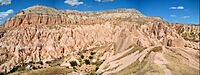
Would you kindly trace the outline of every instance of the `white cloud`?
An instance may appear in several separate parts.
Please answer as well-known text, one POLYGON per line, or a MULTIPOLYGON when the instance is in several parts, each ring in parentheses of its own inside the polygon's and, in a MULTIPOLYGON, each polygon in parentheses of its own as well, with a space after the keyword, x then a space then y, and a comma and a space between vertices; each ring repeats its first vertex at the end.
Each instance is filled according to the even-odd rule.
POLYGON ((171 7, 168 9, 176 9, 176 7, 171 7))
POLYGON ((180 18, 186 19, 191 17, 189 16, 184 16, 180 18))
POLYGON ((11 0, 0 0, 0 5, 7 5, 11 4, 11 0))
POLYGON ((177 9, 184 9, 184 7, 182 6, 178 6, 177 9))
POLYGON ((85 3, 83 2, 78 1, 80 0, 66 0, 63 2, 72 6, 83 4, 85 3))
POLYGON ((115 0, 96 0, 94 1, 101 2, 113 2, 115 0))
POLYGON ((168 9, 179 10, 183 10, 185 8, 182 6, 178 6, 176 7, 171 7, 168 9))
POLYGON ((11 8, 10 10, 8 10, 5 12, 0 12, 0 18, 2 19, 8 16, 8 15, 13 13, 14 12, 11 8))
POLYGON ((175 15, 171 15, 169 16, 175 18, 177 16, 175 15))

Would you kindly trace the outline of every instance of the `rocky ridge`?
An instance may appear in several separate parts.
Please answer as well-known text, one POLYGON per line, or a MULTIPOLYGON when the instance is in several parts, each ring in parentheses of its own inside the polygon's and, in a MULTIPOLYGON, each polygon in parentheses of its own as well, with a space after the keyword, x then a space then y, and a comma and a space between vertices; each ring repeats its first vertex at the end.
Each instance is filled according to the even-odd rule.
POLYGON ((75 10, 60 10, 53 8, 48 7, 40 5, 37 5, 30 7, 19 12, 7 21, 4 24, 6 28, 13 28, 21 26, 38 25, 44 24, 45 25, 63 24, 79 24, 83 25, 99 23, 98 24, 104 23, 106 21, 111 19, 116 20, 124 19, 130 17, 138 17, 143 15, 141 14, 140 13, 140 12, 133 9, 118 9, 103 11, 93 11, 95 12, 89 11, 84 11, 80 12, 75 10))
MULTIPOLYGON (((54 67, 47 63, 50 62, 60 60, 58 63, 58 66, 62 66, 73 67, 70 61, 74 61, 78 63, 75 71, 79 73, 85 72, 85 73, 93 71, 97 73, 101 73, 105 75, 110 74, 143 74, 147 75, 152 74, 177 75, 182 74, 186 74, 199 75, 199 49, 200 51, 199 42, 199 25, 191 25, 172 23, 165 22, 161 18, 157 17, 152 17, 146 16, 142 14, 138 11, 134 9, 119 9, 100 11, 87 11, 65 10, 60 10, 53 8, 40 5, 35 5, 19 12, 9 19, 4 23, 0 33, 0 72, 10 72, 17 66, 21 66, 25 64, 29 64, 33 62, 40 62, 49 66, 48 67, 54 67), (90 61, 89 65, 86 61, 90 61), (102 62, 101 63, 97 65, 98 62, 102 62)), ((42 65, 41 67, 47 67, 43 65, 42 65)))

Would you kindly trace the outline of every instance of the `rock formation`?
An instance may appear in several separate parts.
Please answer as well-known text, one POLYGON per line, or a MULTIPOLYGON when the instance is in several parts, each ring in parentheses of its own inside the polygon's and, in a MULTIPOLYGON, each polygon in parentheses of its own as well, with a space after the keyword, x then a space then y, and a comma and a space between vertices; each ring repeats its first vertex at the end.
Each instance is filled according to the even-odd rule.
POLYGON ((68 66, 72 59, 80 66, 76 66, 77 70, 76 72, 85 72, 85 73, 93 71, 97 73, 101 73, 105 75, 110 74, 141 74, 150 75, 148 74, 175 75, 199 75, 199 49, 200 51, 199 42, 200 44, 199 36, 200 34, 199 29, 200 25, 195 25, 172 23, 165 22, 161 18, 157 17, 152 17, 146 16, 142 14, 138 11, 134 9, 117 9, 101 11, 87 11, 65 10, 60 10, 53 8, 40 5, 35 5, 19 12, 5 22, 0 30, 0 72, 4 72, 8 73, 12 71, 16 66, 21 66, 28 63, 36 62, 46 63, 54 61, 60 60, 60 66, 67 64, 68 66), (101 64, 98 65, 96 64, 101 61, 101 64), (87 61, 91 62, 88 65, 87 61))

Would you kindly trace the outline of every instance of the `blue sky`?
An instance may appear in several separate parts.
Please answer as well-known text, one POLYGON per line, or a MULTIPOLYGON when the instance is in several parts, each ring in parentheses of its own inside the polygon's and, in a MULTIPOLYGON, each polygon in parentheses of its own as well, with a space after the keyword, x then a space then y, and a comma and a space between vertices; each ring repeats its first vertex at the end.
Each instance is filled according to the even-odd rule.
POLYGON ((93 11, 98 10, 105 10, 119 8, 134 8, 138 10, 144 14, 144 15, 151 16, 159 16, 163 18, 167 21, 171 22, 175 22, 191 24, 199 24, 199 2, 200 0, 0 0, 0 24, 1 24, 10 17, 14 15, 17 12, 28 7, 32 6, 36 4, 40 4, 57 8, 57 9, 68 10, 66 9, 79 10, 89 10, 93 11))

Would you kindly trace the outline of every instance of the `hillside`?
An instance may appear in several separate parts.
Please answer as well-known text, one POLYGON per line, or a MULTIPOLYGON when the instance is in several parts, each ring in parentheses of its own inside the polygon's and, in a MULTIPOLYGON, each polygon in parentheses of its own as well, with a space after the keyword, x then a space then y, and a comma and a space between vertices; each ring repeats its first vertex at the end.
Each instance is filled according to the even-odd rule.
POLYGON ((0 72, 11 74, 33 74, 37 73, 46 74, 89 74, 118 75, 148 75, 152 74, 155 75, 199 75, 199 52, 200 48, 199 46, 200 42, 199 37, 200 34, 199 29, 200 25, 172 23, 166 22, 159 17, 146 16, 134 9, 128 9, 124 8, 118 9, 99 11, 88 11, 66 10, 61 10, 41 5, 36 5, 22 10, 6 21, 0 29, 0 72), (64 69, 61 73, 59 69, 64 69))

